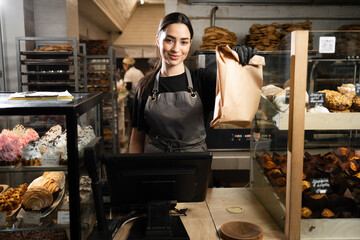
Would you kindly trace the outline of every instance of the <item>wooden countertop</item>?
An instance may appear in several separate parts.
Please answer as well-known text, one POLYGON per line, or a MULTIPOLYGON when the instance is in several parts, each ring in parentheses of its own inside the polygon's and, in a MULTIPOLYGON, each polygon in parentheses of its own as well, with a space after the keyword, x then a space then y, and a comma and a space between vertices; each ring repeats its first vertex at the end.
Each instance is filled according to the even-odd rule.
MULTIPOLYGON (((249 190, 245 188, 208 188, 206 201, 194 203, 177 203, 177 209, 188 208, 186 216, 182 216, 181 218, 191 240, 219 240, 220 238, 217 233, 217 231, 224 223, 232 221, 246 221, 256 224, 264 230, 263 240, 278 239, 285 239, 285 235, 279 228, 266 211, 249 190), (243 208, 243 212, 238 214, 230 213, 225 209, 232 206, 237 206, 243 208)), ((127 224, 117 232, 114 239, 119 240, 127 239, 129 229, 132 224, 127 224)))
POLYGON ((263 229, 263 240, 282 239, 286 239, 284 234, 263 207, 254 196, 249 189, 245 188, 208 188, 207 197, 206 201, 216 227, 218 230, 225 223, 233 221, 244 221, 253 223, 259 226, 263 229), (227 207, 241 207, 244 211, 238 214, 231 213, 226 210, 227 207))

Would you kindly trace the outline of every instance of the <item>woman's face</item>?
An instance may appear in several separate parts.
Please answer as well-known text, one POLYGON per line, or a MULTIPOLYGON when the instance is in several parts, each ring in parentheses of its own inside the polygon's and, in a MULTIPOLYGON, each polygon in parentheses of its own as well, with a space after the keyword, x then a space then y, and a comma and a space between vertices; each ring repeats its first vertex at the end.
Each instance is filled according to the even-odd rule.
POLYGON ((175 23, 167 26, 167 28, 160 32, 157 36, 157 42, 163 62, 167 67, 176 66, 183 63, 187 56, 190 49, 191 41, 191 36, 190 32, 188 28, 185 24, 179 23, 175 23))

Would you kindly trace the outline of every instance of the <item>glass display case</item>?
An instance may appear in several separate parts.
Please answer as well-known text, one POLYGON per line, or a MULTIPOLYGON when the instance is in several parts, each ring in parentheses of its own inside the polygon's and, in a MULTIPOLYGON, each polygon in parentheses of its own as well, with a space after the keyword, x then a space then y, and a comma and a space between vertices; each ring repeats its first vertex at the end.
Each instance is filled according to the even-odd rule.
POLYGON ((264 81, 259 108, 252 129, 251 152, 251 190, 277 223, 284 231, 288 239, 358 239, 360 235, 360 165, 360 76, 359 72, 360 54, 360 31, 296 31, 285 37, 276 49, 266 56, 266 65, 264 69, 264 81))
POLYGON ((92 139, 102 136, 102 93, 72 93, 73 99, 49 99, 13 100, 9 98, 12 93, 0 93, 0 206, 0 239, 11 239, 24 236, 41 239, 85 239, 90 233, 95 222, 95 213, 90 179, 84 165, 84 148, 92 139))

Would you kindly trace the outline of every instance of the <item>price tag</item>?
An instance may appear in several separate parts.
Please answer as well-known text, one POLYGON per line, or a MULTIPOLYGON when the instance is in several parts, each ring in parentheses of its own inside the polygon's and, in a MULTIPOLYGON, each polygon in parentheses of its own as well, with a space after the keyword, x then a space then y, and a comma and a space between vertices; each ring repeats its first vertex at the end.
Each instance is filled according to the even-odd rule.
POLYGON ((330 188, 330 182, 329 178, 315 178, 310 180, 311 187, 311 191, 316 194, 324 194, 328 192, 329 192, 330 188))
POLYGON ((286 90, 285 100, 285 104, 289 104, 290 95, 290 91, 288 90, 286 90))
POLYGON ((58 211, 57 219, 57 223, 60 225, 66 225, 70 224, 70 212, 68 211, 58 211))
POLYGON ((320 37, 319 40, 319 53, 335 53, 336 37, 334 36, 330 36, 328 37, 320 37))
POLYGON ((360 96, 360 83, 356 83, 355 86, 356 96, 360 96))
POLYGON ((1 212, 0 215, 0 225, 5 225, 6 223, 6 216, 7 216, 5 212, 1 212))
POLYGON ((59 164, 59 155, 48 155, 50 156, 46 155, 48 156, 42 156, 41 163, 42 166, 58 166, 59 164))
POLYGON ((24 211, 23 216, 23 220, 24 224, 37 225, 41 224, 40 223, 40 211, 34 211, 28 212, 24 211))
POLYGON ((309 96, 309 105, 312 106, 323 106, 325 105, 326 95, 325 93, 310 93, 309 96))

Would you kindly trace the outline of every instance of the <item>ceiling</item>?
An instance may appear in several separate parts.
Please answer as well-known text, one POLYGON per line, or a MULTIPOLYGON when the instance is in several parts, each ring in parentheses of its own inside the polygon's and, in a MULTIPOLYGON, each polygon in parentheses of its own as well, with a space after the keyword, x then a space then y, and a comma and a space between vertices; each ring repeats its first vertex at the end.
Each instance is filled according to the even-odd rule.
MULTIPOLYGON (((104 30, 109 31, 122 32, 130 19, 136 8, 140 4, 140 0, 79 0, 79 13, 101 26, 104 30)), ((144 0, 144 4, 164 4, 164 0, 144 0)))

